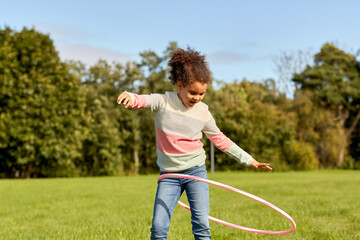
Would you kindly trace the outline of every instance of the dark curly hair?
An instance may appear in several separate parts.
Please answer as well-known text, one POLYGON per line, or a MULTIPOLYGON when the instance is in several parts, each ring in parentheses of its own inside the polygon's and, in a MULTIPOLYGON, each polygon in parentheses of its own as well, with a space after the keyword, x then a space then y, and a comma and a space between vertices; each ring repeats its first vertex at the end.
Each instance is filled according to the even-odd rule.
POLYGON ((211 79, 210 76, 210 71, 204 56, 200 55, 200 53, 188 47, 186 51, 180 48, 172 52, 171 57, 168 64, 171 68, 171 70, 169 78, 174 85, 178 82, 181 82, 183 86, 186 86, 189 82, 194 81, 205 83, 209 83, 211 79))

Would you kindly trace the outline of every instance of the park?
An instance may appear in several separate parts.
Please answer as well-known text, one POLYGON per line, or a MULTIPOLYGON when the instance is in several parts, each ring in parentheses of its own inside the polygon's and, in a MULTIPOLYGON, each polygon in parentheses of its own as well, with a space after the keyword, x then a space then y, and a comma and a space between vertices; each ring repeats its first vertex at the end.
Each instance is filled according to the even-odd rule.
POLYGON ((8 1, 0 10, 0 240, 66 239, 83 240, 193 239, 202 238, 219 240, 248 239, 347 240, 360 239, 360 86, 360 48, 358 40, 356 13, 351 14, 359 3, 348 0, 341 4, 330 2, 278 3, 263 1, 261 5, 241 1, 215 2, 196 1, 189 4, 163 4, 137 0, 133 2, 106 1, 102 2, 64 1, 51 8, 44 1, 35 2, 19 1, 19 5, 8 1), (176 204, 180 196, 180 202, 192 206, 189 211, 176 204), (269 72, 269 61, 275 66, 276 76, 269 72), (321 13, 326 21, 314 19, 321 13), (305 50, 306 43, 315 49, 305 50))

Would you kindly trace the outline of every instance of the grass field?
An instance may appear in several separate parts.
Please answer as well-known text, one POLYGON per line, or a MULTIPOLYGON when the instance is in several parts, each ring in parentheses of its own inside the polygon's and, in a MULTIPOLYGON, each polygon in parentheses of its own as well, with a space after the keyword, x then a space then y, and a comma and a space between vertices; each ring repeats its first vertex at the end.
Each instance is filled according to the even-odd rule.
MULTIPOLYGON (((148 176, 57 179, 0 180, 0 239, 97 239, 149 239, 154 195, 156 190, 157 174, 148 176)), ((210 179, 238 188, 258 196, 276 205, 292 216, 297 224, 295 232, 280 236, 274 236, 249 233, 231 228, 215 223, 211 223, 212 239, 302 239, 326 240, 333 239, 360 239, 360 171, 325 171, 276 173, 259 171, 257 172, 221 172, 209 175, 210 179)), ((247 227, 268 230, 283 230, 291 228, 291 224, 277 212, 253 200, 229 191, 210 186, 210 210, 212 216, 247 227)), ((169 239, 193 239, 190 221, 190 212, 178 206, 175 210, 170 228, 169 239)))

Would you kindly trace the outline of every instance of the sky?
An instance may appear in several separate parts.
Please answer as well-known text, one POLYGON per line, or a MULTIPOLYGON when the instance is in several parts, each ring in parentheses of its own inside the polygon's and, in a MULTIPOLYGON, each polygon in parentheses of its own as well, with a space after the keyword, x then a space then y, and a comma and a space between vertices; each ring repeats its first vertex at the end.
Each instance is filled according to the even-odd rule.
POLYGON ((151 50, 161 55, 172 40, 182 48, 190 47, 205 55, 214 78, 226 82, 237 80, 261 81, 271 78, 276 80, 279 76, 276 66, 276 60, 282 53, 295 54, 300 51, 316 54, 326 42, 335 43, 339 48, 354 55, 360 48, 360 1, 356 0, 242 0, 186 0, 178 1, 136 0, 118 1, 104 0, 100 1, 92 0, 63 0, 59 1, 43 0, 0 0, 0 28, 7 26, 16 31, 21 31, 23 27, 34 28, 38 31, 50 35, 62 60, 79 60, 91 66, 100 59, 125 63, 129 61, 140 61, 139 52, 151 50))

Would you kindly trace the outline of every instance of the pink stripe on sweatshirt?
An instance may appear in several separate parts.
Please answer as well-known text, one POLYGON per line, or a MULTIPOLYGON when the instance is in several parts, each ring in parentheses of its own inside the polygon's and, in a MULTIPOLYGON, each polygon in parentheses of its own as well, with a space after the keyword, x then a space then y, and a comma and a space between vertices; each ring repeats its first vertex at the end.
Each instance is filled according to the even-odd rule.
POLYGON ((233 144, 233 142, 221 132, 209 138, 212 143, 219 149, 224 152, 233 144))
POLYGON ((145 108, 146 104, 146 101, 145 96, 141 95, 134 94, 134 103, 132 104, 132 108, 134 109, 145 108))
POLYGON ((202 148, 203 146, 202 142, 198 139, 189 139, 185 137, 174 134, 167 133, 156 127, 156 136, 157 148, 162 152, 168 154, 182 154, 194 152, 202 148))

